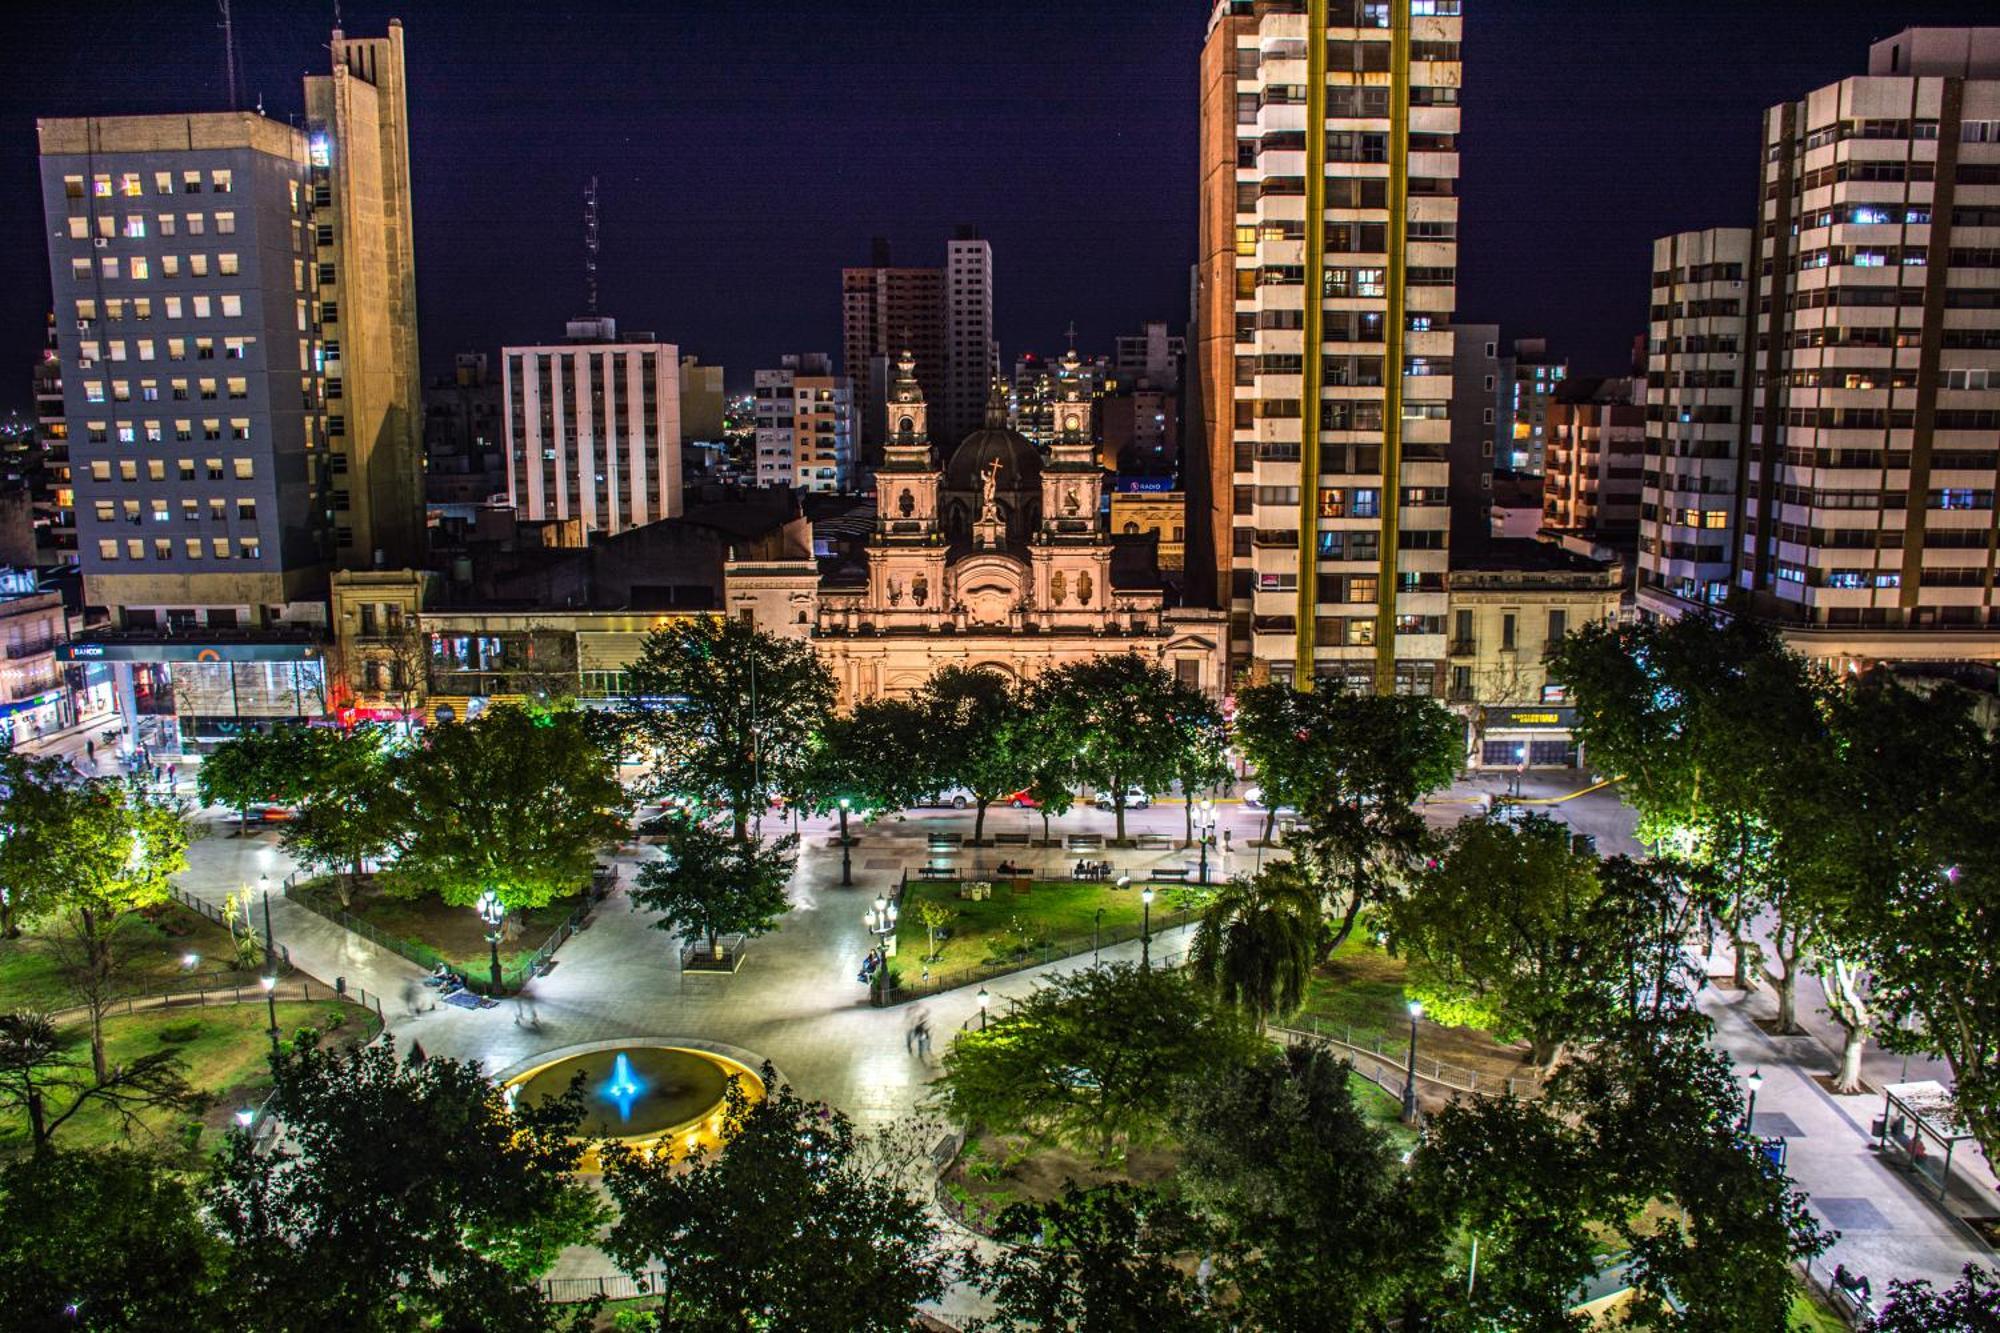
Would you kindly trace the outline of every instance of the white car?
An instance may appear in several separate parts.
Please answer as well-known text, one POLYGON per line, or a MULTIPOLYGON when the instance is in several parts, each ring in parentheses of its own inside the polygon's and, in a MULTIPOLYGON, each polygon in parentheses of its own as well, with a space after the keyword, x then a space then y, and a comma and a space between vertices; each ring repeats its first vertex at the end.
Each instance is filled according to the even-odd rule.
POLYGON ((925 807, 950 808, 962 811, 977 804, 977 796, 969 789, 962 787, 951 787, 924 799, 919 804, 925 807))
MULTIPOLYGON (((1151 794, 1134 784, 1126 789, 1124 799, 1124 808, 1128 810, 1141 810, 1149 808, 1152 801, 1151 794)), ((1112 793, 1106 792, 1099 792, 1094 799, 1094 803, 1099 810, 1110 810, 1116 808, 1112 793)))
MULTIPOLYGON (((1266 809, 1264 795, 1260 786, 1251 786, 1244 789, 1242 795, 1243 803, 1247 806, 1256 809, 1266 809)), ((1277 807, 1279 813, 1296 815, 1297 811, 1294 807, 1287 805, 1277 807)))

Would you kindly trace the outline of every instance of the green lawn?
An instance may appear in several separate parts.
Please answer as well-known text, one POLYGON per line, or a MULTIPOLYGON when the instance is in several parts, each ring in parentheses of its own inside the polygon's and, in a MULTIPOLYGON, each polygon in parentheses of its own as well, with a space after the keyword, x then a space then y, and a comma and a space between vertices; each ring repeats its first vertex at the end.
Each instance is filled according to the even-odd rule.
MULTIPOLYGON (((485 925, 475 908, 449 906, 432 894, 408 899, 393 896, 365 884, 345 910, 386 934, 419 946, 457 969, 484 978, 488 972, 489 956, 485 925)), ((573 898, 513 914, 519 930, 515 939, 501 941, 499 953, 503 969, 512 969, 540 948, 582 900, 573 898)), ((341 904, 330 883, 314 888, 326 906, 337 907, 341 904)))
MULTIPOLYGON (((268 1089, 268 1009, 254 1002, 152 1011, 106 1019, 107 1057, 113 1065, 166 1048, 177 1053, 189 1083, 209 1095, 208 1107, 200 1111, 159 1111, 145 1114, 140 1131, 128 1134, 119 1116, 98 1106, 87 1107, 55 1134, 58 1146, 74 1149, 107 1146, 135 1141, 189 1154, 190 1161, 204 1154, 232 1127, 234 1110, 261 1102, 268 1089)), ((381 1025, 366 1009, 335 1001, 281 1002, 277 1007, 279 1030, 287 1039, 308 1025, 338 1034, 331 1039, 359 1044, 372 1038, 381 1025)), ((27 1145, 26 1116, 10 1112, 0 1116, 0 1152, 17 1152, 27 1145)), ((66 1052, 88 1066, 88 1027, 77 1019, 61 1028, 66 1052)))
MULTIPOLYGON (((1088 950, 1098 909, 1103 908, 1101 927, 1104 942, 1136 936, 1142 921, 1141 889, 1137 885, 1121 890, 1111 883, 1035 880, 1026 894, 1015 894, 1009 881, 995 881, 992 896, 980 901, 958 897, 961 885, 912 881, 904 892, 897 924, 897 963, 905 978, 914 978, 925 965, 934 973, 1005 963, 1053 941, 1074 940, 1088 950), (942 902, 953 915, 940 932, 937 957, 927 961, 927 931, 920 919, 919 903, 942 902)), ((1171 919, 1187 890, 1170 889, 1157 893, 1151 914, 1155 930, 1171 919)))
POLYGON ((1793 1333, 1848 1333, 1852 1326, 1840 1315, 1825 1305, 1804 1289, 1799 1289, 1793 1296, 1788 1321, 1793 1333))
MULTIPOLYGON (((236 969, 234 950, 227 931, 189 909, 172 903, 146 913, 130 914, 118 925, 114 947, 125 960, 121 968, 127 993, 137 995, 211 986, 219 989, 256 983, 256 969, 236 969)), ((55 1011, 77 1003, 64 979, 61 964, 48 940, 30 932, 14 940, 0 940, 0 1007, 55 1011)))

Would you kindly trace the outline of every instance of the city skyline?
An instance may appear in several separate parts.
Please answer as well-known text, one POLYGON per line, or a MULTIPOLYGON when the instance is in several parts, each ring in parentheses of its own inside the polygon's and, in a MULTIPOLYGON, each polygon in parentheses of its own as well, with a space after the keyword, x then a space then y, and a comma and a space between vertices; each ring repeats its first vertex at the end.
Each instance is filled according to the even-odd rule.
MULTIPOLYGON (((1011 6, 1004 11, 849 5, 712 7, 666 16, 619 16, 620 40, 607 40, 613 6, 585 4, 559 23, 508 5, 415 12, 409 17, 419 310, 427 376, 449 369, 453 353, 550 338, 584 303, 582 187, 595 170, 603 200, 602 309, 728 368, 732 392, 784 350, 840 350, 839 268, 867 262, 869 238, 886 234, 900 263, 938 263, 955 223, 973 223, 994 246, 995 323, 1002 356, 1058 350, 1070 319, 1093 350, 1148 319, 1186 320, 1187 267, 1195 258, 1195 62, 1208 5, 1011 6), (492 78, 516 51, 535 51, 551 78, 492 78), (715 50, 749 50, 741 74, 718 73, 715 50), (1046 59, 1049 30, 1060 29, 1065 60, 1046 59), (1081 64, 1099 74, 1084 87, 1069 72, 1081 64), (523 273, 519 255, 546 257, 523 273)), ((1466 17, 1466 125, 1461 188, 1465 237, 1458 319, 1498 321, 1508 337, 1542 335, 1581 372, 1615 373, 1645 321, 1646 262, 1654 236, 1731 221, 1754 191, 1756 113, 1843 73, 1868 41, 1901 26, 1977 22, 1980 5, 1943 0, 1897 10, 1815 5, 1807 30, 1803 5, 1764 6, 1747 19, 1715 4, 1663 17, 1553 2, 1524 13, 1477 7, 1466 17), (1697 105, 1681 92, 1695 46, 1712 78, 1697 105), (1740 182, 1716 179, 1730 141, 1742 141, 1740 182)), ((0 289, 10 293, 0 355, 26 366, 38 355, 48 291, 32 191, 34 117, 224 108, 222 43, 207 9, 93 8, 23 16, 6 60, 28 60, 0 93, 0 170, 21 187, 0 197, 0 289)), ((331 9, 296 4, 237 13, 241 101, 280 119, 298 113, 297 71, 320 62, 331 9)), ((348 31, 379 31, 398 6, 347 6, 348 31)), ((0 409, 30 407, 26 372, 0 386, 0 409)))

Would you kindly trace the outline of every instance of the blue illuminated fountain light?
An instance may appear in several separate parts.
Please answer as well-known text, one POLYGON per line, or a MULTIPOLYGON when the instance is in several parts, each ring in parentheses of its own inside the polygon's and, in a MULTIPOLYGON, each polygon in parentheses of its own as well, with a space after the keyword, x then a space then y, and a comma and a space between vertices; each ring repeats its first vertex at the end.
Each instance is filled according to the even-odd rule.
POLYGON ((621 1121, 630 1121, 633 1105, 644 1092, 644 1086, 633 1073, 628 1056, 624 1051, 616 1055, 611 1078, 599 1089, 600 1098, 617 1106, 621 1121))

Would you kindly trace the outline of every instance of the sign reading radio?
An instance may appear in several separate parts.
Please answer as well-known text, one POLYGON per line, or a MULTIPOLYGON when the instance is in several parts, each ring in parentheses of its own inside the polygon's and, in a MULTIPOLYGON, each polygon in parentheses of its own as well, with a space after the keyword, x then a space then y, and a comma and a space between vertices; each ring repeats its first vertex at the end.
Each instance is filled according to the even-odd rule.
POLYGON ((207 644, 180 642, 170 643, 116 643, 85 640, 56 646, 56 658, 63 661, 201 662, 312 661, 320 658, 321 650, 318 645, 303 643, 247 643, 207 644))
POLYGON ((1568 731, 1574 727, 1576 709, 1567 707, 1529 706, 1493 706, 1482 709, 1484 730, 1539 730, 1568 731))

